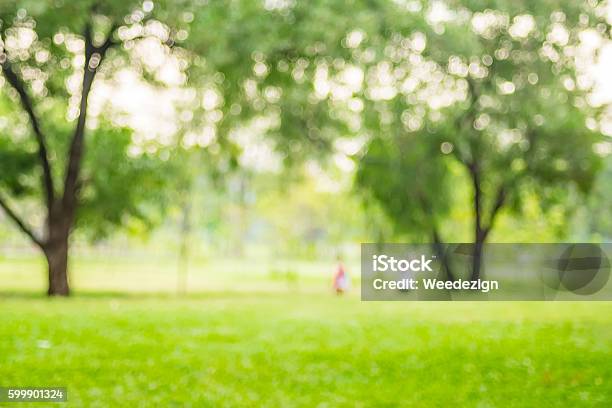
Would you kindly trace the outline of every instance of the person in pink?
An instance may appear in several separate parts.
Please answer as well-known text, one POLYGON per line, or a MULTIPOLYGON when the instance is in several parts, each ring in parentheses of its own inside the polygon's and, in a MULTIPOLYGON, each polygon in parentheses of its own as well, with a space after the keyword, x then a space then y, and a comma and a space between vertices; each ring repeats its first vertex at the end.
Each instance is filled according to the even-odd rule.
POLYGON ((343 264, 340 258, 338 260, 338 265, 337 270, 334 276, 333 287, 337 295, 341 295, 348 290, 349 284, 348 276, 346 272, 343 264))

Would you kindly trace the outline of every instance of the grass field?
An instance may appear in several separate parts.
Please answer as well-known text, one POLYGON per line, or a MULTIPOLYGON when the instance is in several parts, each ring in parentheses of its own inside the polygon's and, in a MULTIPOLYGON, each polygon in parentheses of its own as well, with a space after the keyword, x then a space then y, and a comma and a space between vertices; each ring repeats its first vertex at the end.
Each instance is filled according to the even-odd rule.
POLYGON ((14 297, 2 298, 0 324, 0 377, 3 385, 68 386, 69 406, 390 406, 476 406, 481 407, 532 406, 612 406, 612 305, 599 303, 503 303, 487 304, 465 303, 361 303, 355 298, 291 294, 226 294, 218 293, 183 299, 152 297, 78 297, 66 300, 14 297))
POLYGON ((83 291, 70 299, 47 299, 6 279, 10 267, 0 266, 0 282, 11 290, 0 291, 0 386, 67 386, 70 407, 268 406, 272 407, 403 406, 428 407, 448 406, 487 407, 612 406, 612 303, 500 303, 462 303, 360 302, 356 294, 344 297, 332 296, 325 285, 312 284, 307 290, 272 285, 273 290, 263 291, 267 278, 253 291, 211 290, 180 298, 173 295, 128 293, 117 295, 83 291))

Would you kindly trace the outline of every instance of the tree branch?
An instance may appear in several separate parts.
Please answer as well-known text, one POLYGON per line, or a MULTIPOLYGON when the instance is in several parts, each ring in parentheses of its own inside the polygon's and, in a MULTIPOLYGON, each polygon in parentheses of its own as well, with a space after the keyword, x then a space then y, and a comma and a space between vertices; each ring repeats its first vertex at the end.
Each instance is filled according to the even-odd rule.
POLYGON ((88 103, 88 97, 95 77, 99 67, 105 56, 109 48, 115 44, 112 38, 114 32, 117 26, 113 24, 107 37, 103 44, 99 46, 95 46, 93 42, 92 27, 90 23, 87 23, 84 30, 85 48, 85 60, 82 85, 81 99, 79 107, 79 114, 69 150, 62 201, 69 214, 73 216, 76 204, 76 198, 84 148, 84 138, 86 126, 88 103))
POLYGON ((432 228, 432 235, 433 241, 432 245, 435 253, 442 263, 442 265, 445 270, 447 280, 454 282, 456 278, 452 270, 446 251, 444 247, 437 228, 435 225, 432 228))
POLYGON ((0 64, 5 77, 11 86, 16 90, 19 95, 22 106, 28 115, 38 144, 38 154, 43 170, 43 188, 45 192, 47 208, 50 209, 54 200, 54 188, 51 167, 48 158, 48 153, 46 143, 46 139, 41 129, 38 118, 34 111, 33 104, 26 90, 25 85, 18 75, 14 71, 5 53, 4 60, 0 64))
POLYGON ((493 207, 489 218, 489 222, 486 228, 484 228, 484 236, 487 236, 491 230, 494 224, 495 219, 500 210, 505 203, 506 197, 506 186, 503 182, 498 189, 496 196, 495 202, 493 207))
POLYGON ((6 201, 0 195, 0 206, 11 220, 12 219, 22 232, 23 232, 38 246, 42 249, 44 249, 44 244, 34 233, 31 228, 27 226, 23 220, 11 209, 6 201))
POLYGON ((482 215, 482 190, 481 185, 480 170, 478 164, 474 162, 468 163, 468 169, 471 176, 473 187, 473 207, 475 227, 475 242, 479 242, 483 238, 482 215))
MULTIPOLYGON (((477 86, 473 79, 468 76, 467 79, 469 93, 468 96, 470 102, 468 108, 454 120, 454 125, 458 134, 460 134, 467 128, 469 130, 473 130, 472 126, 477 113, 477 106, 480 95, 479 91, 477 90, 477 86)), ((469 169, 475 159, 473 151, 469 152, 469 157, 466 157, 465 152, 461 152, 461 147, 459 144, 453 151, 453 155, 465 166, 469 169)))

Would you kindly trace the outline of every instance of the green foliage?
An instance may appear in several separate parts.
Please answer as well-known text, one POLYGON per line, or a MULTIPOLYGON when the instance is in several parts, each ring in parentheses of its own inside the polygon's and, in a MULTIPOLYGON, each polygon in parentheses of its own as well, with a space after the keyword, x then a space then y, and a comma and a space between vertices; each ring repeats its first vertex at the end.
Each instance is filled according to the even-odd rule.
MULTIPOLYGON (((152 68, 132 51, 135 40, 146 37, 157 42, 167 53, 173 40, 167 33, 170 29, 179 30, 182 22, 166 2, 118 1, 5 1, 0 4, 0 28, 4 76, 1 83, 0 112, 2 120, 15 126, 5 126, 0 141, 0 188, 20 199, 44 196, 39 179, 42 169, 37 138, 42 139, 47 151, 46 156, 50 165, 55 197, 62 196, 70 146, 77 133, 75 129, 78 115, 84 113, 88 120, 84 138, 85 158, 79 184, 78 226, 95 239, 109 234, 113 226, 129 224, 133 227, 136 220, 142 225, 151 225, 166 201, 162 192, 172 174, 169 147, 158 144, 143 154, 131 154, 136 146, 131 131, 118 124, 116 117, 106 106, 99 106, 96 112, 80 112, 81 86, 87 44, 84 40, 90 32, 95 47, 101 47, 106 42, 112 46, 101 62, 99 77, 111 82, 118 71, 130 68, 153 85, 163 85, 150 72, 152 68), (14 72, 16 85, 7 79, 9 71, 14 72)), ((95 95, 88 97, 91 106, 95 95)))
POLYGON ((349 66, 373 66, 378 62, 386 41, 393 33, 413 30, 424 25, 422 16, 412 13, 404 13, 400 5, 383 0, 351 2, 351 14, 346 14, 346 1, 303 1, 280 3, 246 1, 215 2, 194 10, 193 21, 189 26, 189 39, 183 45, 197 56, 189 69, 189 82, 195 86, 217 90, 224 100, 217 108, 222 114, 222 120, 216 124, 219 138, 225 138, 236 123, 247 123, 254 117, 267 118, 269 122, 266 134, 272 140, 277 151, 281 153, 286 164, 300 163, 306 158, 322 158, 333 149, 333 142, 337 137, 351 135, 355 130, 347 113, 346 103, 328 94, 317 94, 314 81, 324 71, 331 77, 338 76, 349 66), (347 47, 347 35, 355 30, 364 36, 362 49, 347 47))
MULTIPOLYGON (((342 12, 347 4, 343 1, 325 1, 282 3, 246 1, 219 2, 169 1, 142 2, 138 1, 38 1, 6 1, 0 7, 1 29, 8 60, 15 71, 23 78, 36 112, 43 118, 42 129, 48 135, 49 157, 55 180, 64 180, 65 156, 72 134, 75 112, 79 97, 78 81, 82 68, 83 39, 86 27, 91 26, 95 44, 101 44, 109 34, 116 45, 110 49, 101 66, 99 76, 111 82, 116 72, 129 67, 150 84, 163 85, 157 68, 133 51, 141 37, 155 38, 165 51, 175 56, 187 77, 184 85, 194 93, 193 101, 178 109, 191 112, 191 119, 180 125, 179 133, 197 135, 204 129, 213 129, 214 137, 201 146, 206 147, 206 159, 215 164, 204 166, 215 175, 236 167, 242 148, 232 135, 236 129, 247 128, 262 118, 267 124, 264 133, 272 139, 274 148, 283 156, 285 164, 301 163, 306 158, 325 158, 333 149, 334 139, 355 132, 344 105, 328 95, 315 96, 315 78, 322 69, 337 77, 351 64, 375 65, 376 58, 364 57, 365 51, 347 46, 346 34, 358 29, 373 56, 379 55, 392 32, 405 32, 423 24, 423 18, 417 14, 402 15, 400 6, 388 1, 354 1, 351 15, 342 12), (218 101, 212 104, 198 102, 213 91, 218 101)), ((133 214, 140 205, 129 201, 138 197, 118 189, 119 200, 109 200, 110 192, 100 187, 83 186, 84 199, 100 198, 95 211, 82 210, 82 214, 105 214, 104 224, 122 222, 124 215, 133 214), (125 214, 117 212, 118 206, 125 206, 125 214)), ((88 161, 107 163, 104 150, 92 145, 87 136, 88 161)), ((7 102, 18 106, 17 96, 5 83, 3 95, 7 102)), ((176 184, 181 191, 192 182, 186 170, 176 184)), ((96 235, 102 233, 88 215, 81 225, 93 227, 96 235)), ((103 110, 97 119, 110 123, 109 113, 103 110)), ((116 152, 126 147, 121 145, 108 151, 116 152)), ((188 149, 195 145, 182 139, 188 149)), ((96 181, 93 173, 86 178, 96 181)))
POLYGON ((378 111, 390 113, 388 120, 367 122, 374 135, 360 163, 357 185, 377 200, 404 233, 428 234, 433 226, 447 219, 449 205, 472 208, 477 204, 452 200, 454 186, 449 182, 449 159, 462 166, 466 177, 476 183, 481 191, 481 221, 488 229, 500 208, 507 208, 521 215, 524 211, 523 199, 536 197, 544 210, 574 204, 571 188, 585 194, 590 191, 603 160, 594 150, 603 137, 596 128, 602 109, 590 105, 587 98, 593 84, 584 83, 578 61, 581 33, 588 29, 606 36, 607 26, 601 8, 566 1, 548 2, 524 8, 517 2, 449 2, 448 20, 432 23, 433 32, 427 32, 427 47, 423 52, 423 67, 431 74, 427 79, 416 79, 416 90, 398 93, 378 111))
POLYGON ((0 136, 0 176, 0 187, 11 193, 16 197, 20 197, 32 192, 37 188, 38 182, 32 179, 31 175, 33 172, 36 162, 35 153, 18 149, 15 145, 5 138, 0 136))
POLYGON ((160 221, 158 215, 168 203, 165 192, 170 183, 176 179, 177 164, 172 160, 162 160, 160 151, 153 155, 145 153, 134 155, 129 153, 132 132, 128 129, 100 127, 89 135, 90 148, 84 167, 83 182, 81 194, 81 204, 77 216, 77 227, 83 227, 93 238, 104 238, 117 226, 133 226, 136 221, 145 227, 150 228, 160 221))
MULTIPOLYGON (((500 185, 507 189, 504 206, 521 214, 526 196, 537 195, 545 208, 565 201, 564 186, 569 182, 582 192, 589 192, 601 161, 591 150, 599 134, 583 126, 586 121, 597 121, 599 112, 587 105, 588 86, 583 85, 575 62, 581 32, 589 28, 605 38, 609 28, 599 5, 566 0, 501 2, 493 0, 455 0, 439 3, 374 0, 327 0, 274 2, 245 0, 202 2, 193 0, 143 2, 134 0, 84 1, 18 0, 0 2, 1 33, 6 57, 15 71, 23 78, 48 139, 50 161, 56 183, 64 179, 65 159, 78 106, 85 28, 90 24, 95 44, 100 45, 109 33, 115 43, 102 62, 98 78, 111 82, 118 71, 128 68, 149 85, 160 87, 169 85, 159 75, 160 67, 135 50, 144 36, 179 65, 178 89, 191 91, 192 99, 178 104, 179 121, 176 142, 188 150, 199 146, 204 152, 195 160, 190 152, 173 154, 176 173, 168 173, 163 159, 154 157, 169 153, 152 141, 154 154, 130 155, 129 136, 107 107, 97 108, 93 119, 105 126, 94 125, 85 139, 87 159, 80 224, 97 236, 110 232, 110 226, 150 217, 153 212, 145 202, 160 201, 163 195, 152 191, 164 185, 151 174, 176 175, 175 194, 182 197, 198 177, 194 167, 219 179, 239 166, 244 143, 236 133, 261 132, 288 166, 313 159, 325 162, 339 138, 358 136, 371 141, 360 165, 356 183, 396 222, 398 230, 424 240, 432 227, 444 223, 457 207, 453 170, 460 164, 477 163, 483 175, 484 208, 492 210, 500 185), (202 140, 203 129, 209 137, 202 140)), ((21 111, 17 94, 4 82, 0 99, 0 116, 19 126, 4 130, 0 143, 2 188, 22 196, 40 194, 37 169, 28 121, 21 111)))
POLYGON ((398 234, 407 234, 414 239, 432 240, 431 232, 448 216, 451 185, 447 159, 440 151, 439 134, 428 134, 424 136, 412 134, 404 134, 399 137, 375 138, 369 145, 366 153, 361 159, 355 182, 366 195, 366 200, 373 200, 380 204, 396 228, 398 234))
POLYGON ((586 239, 593 238, 598 241, 609 242, 612 238, 612 217, 609 216, 612 212, 612 156, 608 156, 606 161, 604 170, 600 173, 586 204, 580 207, 577 212, 574 228, 581 238, 583 237, 586 239), (590 234, 594 235, 592 238, 590 234))
MULTIPOLYGON (((278 187, 284 177, 274 176, 267 176, 258 181, 259 192, 255 209, 265 226, 263 237, 267 242, 272 242, 275 256, 293 256, 311 259, 321 256, 336 256, 344 244, 364 240, 363 231, 366 218, 354 196, 339 188, 326 190, 322 188, 323 182, 303 174, 301 179, 283 187, 278 187)), ((327 181, 332 184, 337 181, 327 181)))

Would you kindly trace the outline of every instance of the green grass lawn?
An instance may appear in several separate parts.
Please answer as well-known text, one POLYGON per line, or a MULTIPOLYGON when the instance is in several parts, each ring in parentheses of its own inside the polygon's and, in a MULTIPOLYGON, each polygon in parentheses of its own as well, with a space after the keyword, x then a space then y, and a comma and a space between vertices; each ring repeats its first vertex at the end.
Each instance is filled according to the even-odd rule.
POLYGON ((0 386, 67 386, 69 406, 82 407, 264 406, 277 407, 349 406, 484 407, 612 406, 612 303, 458 303, 360 302, 356 296, 337 298, 329 293, 287 292, 210 292, 181 299, 169 296, 141 295, 109 296, 92 294, 52 300, 24 294, 0 296, 0 386))

